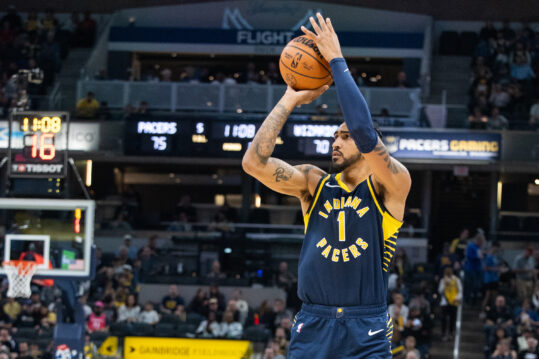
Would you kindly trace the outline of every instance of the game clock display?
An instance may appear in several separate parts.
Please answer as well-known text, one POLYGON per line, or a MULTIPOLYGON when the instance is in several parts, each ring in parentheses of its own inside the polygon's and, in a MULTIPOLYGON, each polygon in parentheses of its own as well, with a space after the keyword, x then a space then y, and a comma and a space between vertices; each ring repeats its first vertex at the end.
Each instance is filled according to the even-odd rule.
POLYGON ((10 117, 9 156, 9 176, 14 177, 61 178, 65 176, 67 156, 66 152, 69 117, 67 113, 59 112, 13 112, 10 117))

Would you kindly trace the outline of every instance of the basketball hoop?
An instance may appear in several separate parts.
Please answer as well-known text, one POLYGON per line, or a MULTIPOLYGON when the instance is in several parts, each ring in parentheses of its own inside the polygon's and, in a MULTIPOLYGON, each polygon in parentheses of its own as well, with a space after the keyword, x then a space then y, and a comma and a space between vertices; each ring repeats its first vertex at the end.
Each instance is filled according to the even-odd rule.
POLYGON ((33 276, 37 269, 37 263, 33 261, 12 260, 3 262, 3 268, 8 278, 9 286, 7 296, 12 298, 17 297, 29 298, 31 295, 31 289, 30 284, 33 276))

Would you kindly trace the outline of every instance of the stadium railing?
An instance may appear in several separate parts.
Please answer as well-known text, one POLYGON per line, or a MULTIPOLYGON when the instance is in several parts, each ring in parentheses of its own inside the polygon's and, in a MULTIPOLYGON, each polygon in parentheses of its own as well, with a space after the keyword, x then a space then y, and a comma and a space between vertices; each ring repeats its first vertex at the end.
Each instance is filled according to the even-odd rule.
MULTIPOLYGON (((285 85, 259 84, 237 84, 233 85, 192 83, 160 82, 139 82, 108 80, 79 80, 77 88, 77 99, 81 98, 89 91, 93 92, 98 100, 107 101, 109 108, 123 108, 129 105, 138 106, 141 101, 146 101, 151 109, 169 111, 201 111, 213 113, 257 113, 270 111, 285 91, 285 85)), ((417 119, 421 106, 420 89, 373 87, 362 87, 361 90, 373 114, 379 114, 384 107, 391 115, 410 117, 417 119)), ((298 109, 297 113, 315 113, 322 110, 326 113, 340 113, 335 88, 331 87, 326 93, 309 105, 305 105, 298 109)))

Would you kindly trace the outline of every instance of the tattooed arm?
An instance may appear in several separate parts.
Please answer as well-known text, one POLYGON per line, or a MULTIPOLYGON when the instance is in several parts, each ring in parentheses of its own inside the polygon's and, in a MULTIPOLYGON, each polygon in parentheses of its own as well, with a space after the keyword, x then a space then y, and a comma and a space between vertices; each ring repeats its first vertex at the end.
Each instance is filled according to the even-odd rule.
POLYGON ((285 123, 289 114, 297 105, 309 103, 325 91, 327 86, 315 90, 305 91, 295 91, 288 87, 285 94, 267 117, 257 132, 250 146, 245 153, 242 162, 242 166, 245 171, 273 190, 285 194, 298 197, 302 204, 303 211, 305 212, 310 203, 312 194, 319 180, 325 173, 317 167, 309 165, 292 166, 284 161, 271 156, 274 150, 277 137, 285 123))
POLYGON ((411 185, 411 178, 409 173, 405 166, 391 156, 382 141, 379 139, 373 151, 363 154, 365 159, 372 171, 374 176, 374 183, 376 192, 382 195, 384 200, 384 204, 391 214, 398 219, 402 219, 404 212, 404 202, 409 192, 411 185))

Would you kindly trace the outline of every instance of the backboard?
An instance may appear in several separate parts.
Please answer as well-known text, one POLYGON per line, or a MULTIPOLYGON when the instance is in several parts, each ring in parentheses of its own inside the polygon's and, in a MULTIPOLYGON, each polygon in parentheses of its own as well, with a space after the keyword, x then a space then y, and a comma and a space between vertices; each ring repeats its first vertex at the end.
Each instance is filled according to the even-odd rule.
MULTIPOLYGON (((34 260, 39 264, 35 277, 58 278, 84 278, 89 277, 91 269, 91 249, 93 241, 95 202, 88 200, 36 199, 26 199, 4 198, 0 200, 0 234, 2 238, 0 245, 0 256, 2 261, 17 260, 34 260)), ((4 268, 0 266, 0 275, 5 274, 4 268)))

